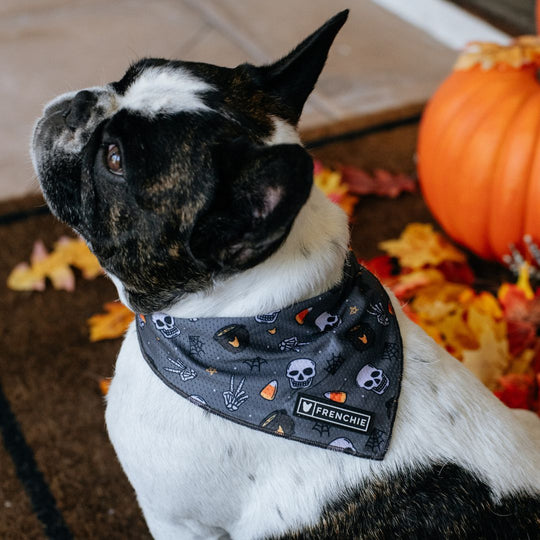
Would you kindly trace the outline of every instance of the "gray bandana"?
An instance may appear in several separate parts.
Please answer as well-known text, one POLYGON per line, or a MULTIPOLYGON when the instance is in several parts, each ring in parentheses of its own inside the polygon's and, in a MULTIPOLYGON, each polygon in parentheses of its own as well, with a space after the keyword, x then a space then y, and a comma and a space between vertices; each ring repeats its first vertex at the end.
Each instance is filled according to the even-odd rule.
POLYGON ((251 317, 183 319, 160 313, 137 316, 137 331, 143 356, 156 374, 168 386, 194 404, 239 424, 271 434, 308 444, 378 460, 383 459, 388 447, 399 396, 403 357, 400 331, 387 294, 376 278, 357 263, 351 251, 344 268, 344 279, 339 285, 324 294, 274 312, 251 317))

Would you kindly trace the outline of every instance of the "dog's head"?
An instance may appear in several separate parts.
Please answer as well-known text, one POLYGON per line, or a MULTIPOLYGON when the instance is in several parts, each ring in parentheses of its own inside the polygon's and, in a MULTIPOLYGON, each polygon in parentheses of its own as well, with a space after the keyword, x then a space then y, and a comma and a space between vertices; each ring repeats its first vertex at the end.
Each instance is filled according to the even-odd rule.
POLYGON ((160 310, 184 293, 198 291, 208 286, 214 278, 252 267, 272 254, 286 237, 296 215, 308 197, 312 184, 312 161, 299 142, 295 129, 305 102, 314 87, 335 36, 347 18, 346 11, 335 16, 280 61, 266 66, 241 65, 233 69, 206 64, 145 58, 131 66, 120 81, 60 96, 49 104, 34 130, 33 160, 45 197, 53 213, 83 236, 107 272, 121 280, 130 306, 145 313, 160 310))

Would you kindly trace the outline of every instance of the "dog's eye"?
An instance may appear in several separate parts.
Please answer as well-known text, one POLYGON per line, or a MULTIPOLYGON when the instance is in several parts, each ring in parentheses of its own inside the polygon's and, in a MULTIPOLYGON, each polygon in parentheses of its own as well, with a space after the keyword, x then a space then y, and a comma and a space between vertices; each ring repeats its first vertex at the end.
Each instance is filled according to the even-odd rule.
POLYGON ((123 171, 122 156, 118 146, 114 144, 109 144, 107 148, 106 161, 106 166, 110 172, 116 175, 123 176, 123 171))

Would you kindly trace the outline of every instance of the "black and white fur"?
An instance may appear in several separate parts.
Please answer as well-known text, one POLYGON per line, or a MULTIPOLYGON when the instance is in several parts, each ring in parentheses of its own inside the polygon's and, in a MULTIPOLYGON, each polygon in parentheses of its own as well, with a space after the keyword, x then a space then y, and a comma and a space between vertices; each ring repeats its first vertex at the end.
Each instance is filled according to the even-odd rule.
MULTIPOLYGON (((205 64, 148 59, 135 63, 119 82, 61 96, 49 104, 35 129, 32 157, 46 198, 54 213, 82 234, 118 288, 122 300, 138 312, 161 311, 179 317, 249 316, 270 312, 327 290, 339 281, 349 240, 346 215, 312 186, 312 164, 295 131, 304 104, 323 67, 331 43, 348 16, 346 11, 335 16, 282 60, 265 67, 244 64, 232 70, 205 64), (103 156, 111 142, 122 150, 123 176, 114 175, 107 167, 103 156)), ((250 430, 204 411, 170 390, 151 371, 140 352, 133 324, 125 336, 107 400, 106 425, 122 466, 133 486, 152 535, 158 539, 223 539, 248 540, 266 538, 342 539, 355 538, 538 538, 540 522, 540 421, 530 412, 509 410, 461 365, 404 316, 397 301, 392 297, 404 343, 404 377, 390 449, 382 462, 327 451, 250 430)))

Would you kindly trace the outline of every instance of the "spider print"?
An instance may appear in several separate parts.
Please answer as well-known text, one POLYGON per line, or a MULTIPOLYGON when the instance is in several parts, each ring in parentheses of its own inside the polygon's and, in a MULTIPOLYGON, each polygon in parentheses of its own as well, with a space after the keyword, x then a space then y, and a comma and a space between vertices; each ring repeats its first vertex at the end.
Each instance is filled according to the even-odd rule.
POLYGON ((372 305, 367 309, 367 313, 376 316, 377 320, 381 325, 386 326, 388 325, 390 321, 387 312, 385 311, 381 302, 377 302, 379 303, 372 305))
POLYGON ((384 443, 384 431, 374 428, 372 432, 365 445, 365 449, 366 449, 372 452, 380 452, 381 448, 384 443))
POLYGON ((385 346, 382 358, 383 360, 387 360, 391 362, 396 362, 400 360, 400 356, 401 352, 400 348, 397 344, 393 343, 386 343, 385 346))
POLYGON ((257 357, 253 359, 247 359, 242 362, 243 363, 247 365, 250 369, 250 371, 253 371, 256 367, 259 373, 261 369, 261 365, 269 363, 264 359, 260 357, 257 357))
POLYGON ((315 422, 313 426, 312 425, 312 430, 314 430, 318 432, 321 437, 325 433, 328 437, 330 434, 330 427, 327 425, 321 422, 315 422))
POLYGON ((342 366, 345 361, 345 358, 338 354, 333 354, 331 359, 326 359, 327 367, 324 368, 327 373, 331 375, 335 375, 336 373, 342 366))
POLYGON ((203 343, 199 336, 189 336, 190 355, 197 356, 201 357, 205 352, 203 347, 203 343))

